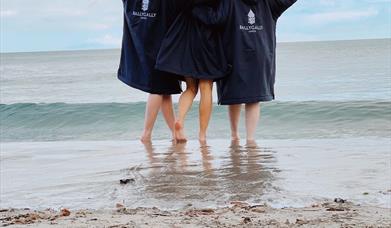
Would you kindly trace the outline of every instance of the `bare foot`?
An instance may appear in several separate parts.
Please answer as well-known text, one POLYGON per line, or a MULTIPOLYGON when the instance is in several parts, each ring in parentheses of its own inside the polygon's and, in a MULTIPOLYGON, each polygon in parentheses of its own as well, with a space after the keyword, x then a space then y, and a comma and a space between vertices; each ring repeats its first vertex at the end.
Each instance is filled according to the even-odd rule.
POLYGON ((144 135, 140 137, 140 141, 145 144, 147 143, 151 143, 151 136, 144 136, 144 135))
POLYGON ((258 147, 256 141, 253 139, 247 139, 246 147, 251 148, 257 148, 258 147))
POLYGON ((230 148, 234 150, 239 150, 241 146, 240 145, 240 141, 238 140, 232 140, 231 143, 230 148))
POLYGON ((183 129, 183 125, 178 121, 176 121, 175 124, 175 138, 177 143, 183 143, 187 142, 186 136, 184 134, 183 129))

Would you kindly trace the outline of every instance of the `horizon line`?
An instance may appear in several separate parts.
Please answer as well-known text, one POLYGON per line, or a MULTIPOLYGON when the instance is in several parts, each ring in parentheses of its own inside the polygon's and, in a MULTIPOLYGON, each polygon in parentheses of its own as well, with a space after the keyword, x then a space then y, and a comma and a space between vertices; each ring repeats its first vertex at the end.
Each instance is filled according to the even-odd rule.
MULTIPOLYGON (((26 51, 22 51, 4 52, 0 52, 0 54, 13 54, 32 53, 43 53, 64 52, 68 52, 89 51, 100 51, 117 50, 122 48, 96 48, 94 49, 88 48, 84 49, 75 49, 55 50, 50 50, 26 51)), ((382 38, 373 38, 353 39, 347 39, 327 40, 318 40, 298 41, 282 41, 276 43, 278 44, 301 43, 311 43, 332 42, 338 42, 355 41, 376 40, 385 40, 390 39, 391 41, 391 37, 386 37, 382 38)))

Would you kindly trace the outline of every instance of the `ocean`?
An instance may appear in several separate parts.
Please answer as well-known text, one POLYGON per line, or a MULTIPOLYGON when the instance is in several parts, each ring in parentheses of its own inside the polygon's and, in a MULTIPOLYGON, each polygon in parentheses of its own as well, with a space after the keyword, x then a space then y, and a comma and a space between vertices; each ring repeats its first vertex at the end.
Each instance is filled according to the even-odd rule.
MULTIPOLYGON (((119 60, 120 50, 106 50, 18 53, 0 53, 0 96, 1 184, 0 189, 1 207, 25 207, 38 208, 66 206, 72 208, 103 208, 112 207, 118 202, 123 202, 129 206, 158 206, 172 208, 181 207, 189 203, 202 206, 220 206, 231 200, 243 200, 252 203, 266 202, 277 207, 307 205, 320 199, 336 197, 344 197, 360 203, 386 207, 391 207, 391 39, 289 43, 278 44, 277 59, 276 101, 261 104, 261 120, 256 134, 258 146, 231 145, 226 107, 215 105, 208 133, 209 137, 208 145, 199 145, 197 140, 198 124, 198 103, 194 104, 186 120, 186 133, 190 140, 188 144, 180 146, 171 145, 169 131, 160 115, 155 127, 152 145, 142 145, 138 140, 143 124, 146 94, 130 88, 118 81, 116 76, 119 60), (118 185, 119 178, 130 177, 135 181, 129 186, 118 185)), ((244 136, 243 126, 240 134, 244 136)))

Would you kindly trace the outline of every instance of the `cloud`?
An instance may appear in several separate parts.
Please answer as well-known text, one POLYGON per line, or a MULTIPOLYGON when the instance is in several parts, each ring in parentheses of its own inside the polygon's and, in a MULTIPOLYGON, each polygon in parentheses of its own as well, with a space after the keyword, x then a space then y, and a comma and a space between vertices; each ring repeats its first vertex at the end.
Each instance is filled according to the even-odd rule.
POLYGON ((13 10, 1 10, 0 13, 0 17, 2 18, 14 16, 18 14, 17 11, 13 10))
POLYGON ((306 21, 307 19, 310 23, 319 24, 325 24, 337 22, 341 22, 348 21, 357 20, 378 15, 378 11, 374 9, 368 9, 366 10, 345 11, 329 12, 315 13, 306 16, 306 21))
MULTIPOLYGON (((123 25, 123 6, 122 1, 104 0, 44 0, 34 1, 34 4, 27 4, 28 0, 1 0, 0 13, 0 42, 0 52, 27 51, 43 50, 70 49, 116 48, 120 47, 123 25)), ((278 31, 278 37, 284 41, 320 40, 376 38, 390 37, 391 31, 391 0, 300 0, 287 11, 279 21, 278 31)))
POLYGON ((76 17, 83 16, 87 14, 87 11, 73 8, 67 8, 64 7, 60 8, 46 8, 41 10, 44 11, 40 13, 48 14, 45 16, 52 15, 59 16, 72 17, 76 17))

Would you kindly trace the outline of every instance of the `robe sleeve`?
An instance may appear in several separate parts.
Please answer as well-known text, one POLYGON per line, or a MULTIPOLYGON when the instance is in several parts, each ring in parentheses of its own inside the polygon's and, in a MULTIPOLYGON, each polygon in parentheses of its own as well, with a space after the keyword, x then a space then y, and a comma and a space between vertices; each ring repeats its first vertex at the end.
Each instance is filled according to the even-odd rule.
POLYGON ((227 20, 230 13, 231 5, 231 1, 229 0, 221 0, 219 4, 215 8, 213 7, 202 5, 198 5, 193 8, 192 13, 193 17, 205 24, 208 25, 221 25, 225 24, 227 20))
POLYGON ((297 1, 298 0, 267 0, 269 4, 270 9, 272 13, 274 20, 277 20, 283 13, 285 11, 297 1))

